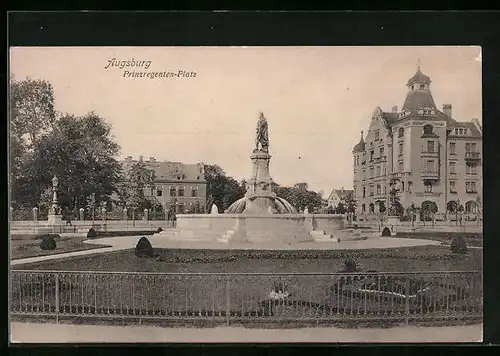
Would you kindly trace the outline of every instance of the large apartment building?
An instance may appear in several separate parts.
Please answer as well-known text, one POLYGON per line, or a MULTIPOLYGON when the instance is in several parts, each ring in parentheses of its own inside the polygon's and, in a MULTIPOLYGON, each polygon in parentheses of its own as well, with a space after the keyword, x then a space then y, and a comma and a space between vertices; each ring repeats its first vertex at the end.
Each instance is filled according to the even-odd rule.
POLYGON ((461 205, 467 212, 474 213, 478 211, 482 185, 482 128, 477 119, 472 119, 468 122, 457 122, 453 117, 451 104, 444 104, 441 111, 437 108, 430 90, 431 79, 422 73, 419 66, 415 75, 407 81, 407 96, 400 111, 395 105, 390 112, 384 112, 378 107, 374 110, 366 136, 362 132, 359 143, 355 145, 353 151, 354 193, 357 204, 357 212, 365 214, 377 213, 381 204, 388 208, 391 188, 395 188, 401 204, 406 208, 412 205, 420 209, 425 205, 437 207, 437 213, 446 213, 454 210, 454 206, 461 205))
MULTIPOLYGON (((202 163, 192 164, 185 164, 180 162, 158 161, 152 156, 148 160, 144 160, 141 155, 140 158, 148 169, 154 170, 156 176, 155 187, 153 191, 149 189, 145 189, 145 195, 149 197, 155 202, 162 205, 166 209, 170 209, 174 208, 176 213, 182 213, 187 212, 196 213, 205 211, 207 183, 204 176, 204 167, 202 163)), ((125 172, 128 172, 133 165, 139 161, 134 159, 130 155, 125 160, 120 162, 125 172)))

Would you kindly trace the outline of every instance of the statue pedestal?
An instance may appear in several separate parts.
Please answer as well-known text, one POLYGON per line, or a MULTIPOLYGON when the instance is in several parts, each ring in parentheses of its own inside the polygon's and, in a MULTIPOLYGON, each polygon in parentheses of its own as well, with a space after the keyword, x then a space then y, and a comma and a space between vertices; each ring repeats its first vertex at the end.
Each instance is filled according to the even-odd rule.
POLYGON ((48 217, 48 221, 47 225, 51 227, 52 227, 52 232, 62 232, 63 227, 62 216, 62 215, 49 214, 48 217))

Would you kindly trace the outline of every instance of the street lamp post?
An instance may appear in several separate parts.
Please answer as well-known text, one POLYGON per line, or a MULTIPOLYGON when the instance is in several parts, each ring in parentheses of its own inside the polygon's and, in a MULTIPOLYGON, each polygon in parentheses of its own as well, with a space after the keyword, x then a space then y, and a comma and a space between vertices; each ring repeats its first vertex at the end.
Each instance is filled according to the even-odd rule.
POLYGON ((460 199, 457 199, 456 202, 455 213, 456 211, 456 225, 458 225, 458 212, 460 205, 460 199))
POLYGON ((95 193, 92 193, 92 225, 94 228, 95 220, 95 193))

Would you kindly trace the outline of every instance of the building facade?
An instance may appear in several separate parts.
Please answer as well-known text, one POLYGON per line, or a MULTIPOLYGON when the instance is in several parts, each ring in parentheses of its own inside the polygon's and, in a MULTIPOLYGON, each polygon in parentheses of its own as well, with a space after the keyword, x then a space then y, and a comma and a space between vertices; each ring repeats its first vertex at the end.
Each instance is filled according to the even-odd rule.
POLYGON ((333 189, 329 196, 328 195, 327 201, 328 207, 336 208, 341 201, 344 200, 348 199, 353 194, 353 190, 346 190, 343 188, 339 189, 333 189))
MULTIPOLYGON (((167 209, 174 209, 176 213, 197 213, 205 211, 207 187, 207 183, 204 176, 204 166, 202 163, 192 164, 185 164, 180 162, 158 161, 152 156, 148 160, 144 160, 141 155, 139 159, 144 163, 145 167, 154 171, 156 177, 154 189, 144 189, 145 196, 154 202, 163 206, 164 211, 167 209)), ((139 161, 134 159, 129 155, 125 160, 120 162, 125 172, 128 172, 133 165, 139 161)))
POLYGON ((401 111, 395 105, 390 112, 384 112, 378 107, 374 110, 366 136, 361 133, 360 141, 354 147, 353 152, 354 194, 357 205, 357 213, 363 214, 376 213, 384 206, 388 207, 390 203, 390 193, 392 188, 404 208, 412 206, 422 209, 426 204, 439 213, 454 211, 454 206, 462 206, 467 213, 476 213, 481 209, 482 171, 482 128, 477 119, 473 119, 468 122, 459 122, 452 117, 452 104, 444 104, 441 111, 437 108, 430 89, 431 79, 418 68, 416 74, 407 81, 407 95, 401 111))

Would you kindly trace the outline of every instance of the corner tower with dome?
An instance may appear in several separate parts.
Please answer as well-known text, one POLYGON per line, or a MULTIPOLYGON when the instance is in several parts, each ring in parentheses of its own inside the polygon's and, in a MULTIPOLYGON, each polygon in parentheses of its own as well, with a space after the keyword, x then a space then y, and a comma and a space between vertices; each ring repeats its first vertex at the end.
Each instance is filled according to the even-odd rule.
POLYGON ((362 131, 360 141, 353 147, 353 184, 358 214, 375 214, 389 207, 390 201, 389 196, 391 189, 395 188, 400 201, 404 208, 414 206, 422 211, 432 210, 445 218, 458 205, 462 205, 466 213, 477 214, 481 211, 482 166, 482 128, 478 120, 459 121, 452 115, 452 104, 443 104, 440 111, 431 93, 431 78, 423 73, 419 65, 416 72, 406 83, 407 95, 400 111, 396 105, 389 112, 376 107, 372 114, 366 135, 362 131))

